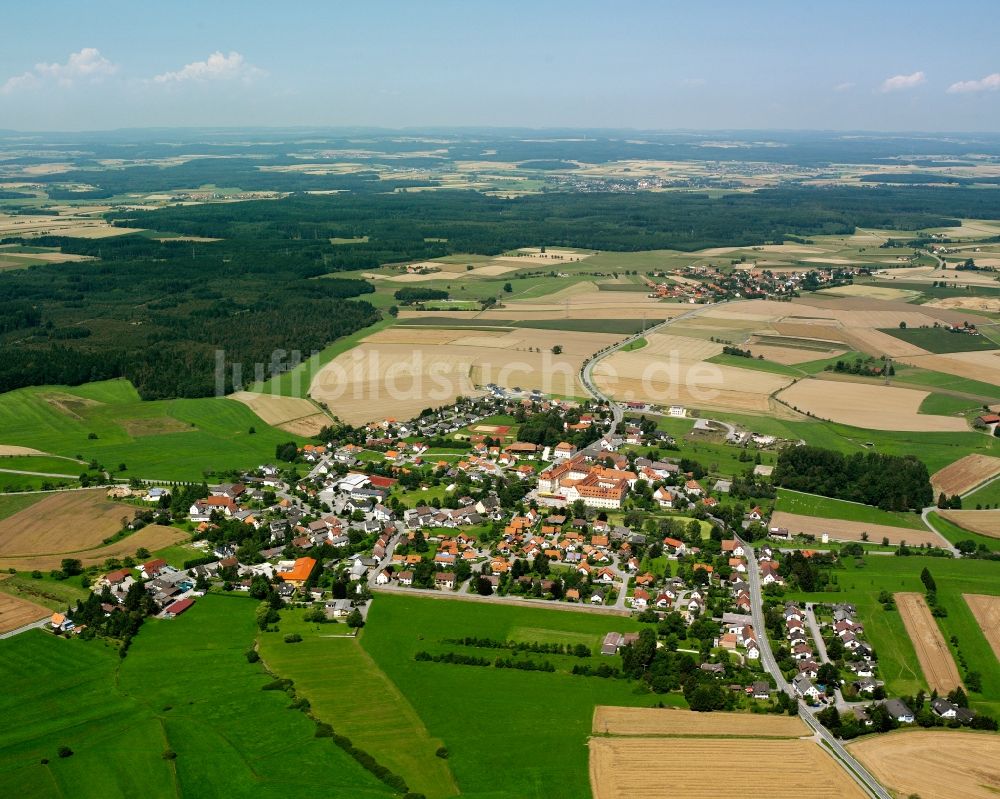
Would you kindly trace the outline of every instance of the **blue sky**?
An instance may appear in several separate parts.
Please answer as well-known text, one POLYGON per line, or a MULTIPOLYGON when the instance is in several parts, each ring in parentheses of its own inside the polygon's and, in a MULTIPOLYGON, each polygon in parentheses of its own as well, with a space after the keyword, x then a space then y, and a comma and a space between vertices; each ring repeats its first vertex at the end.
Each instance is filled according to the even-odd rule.
POLYGON ((753 128, 1000 131, 1000 11, 995 2, 766 2, 567 2, 475 1, 259 2, 255 0, 170 0, 166 2, 50 0, 45 3, 18 3, 4 9, 4 46, 0 50, 0 129, 65 130, 160 126, 241 125, 608 127, 659 129, 753 128))

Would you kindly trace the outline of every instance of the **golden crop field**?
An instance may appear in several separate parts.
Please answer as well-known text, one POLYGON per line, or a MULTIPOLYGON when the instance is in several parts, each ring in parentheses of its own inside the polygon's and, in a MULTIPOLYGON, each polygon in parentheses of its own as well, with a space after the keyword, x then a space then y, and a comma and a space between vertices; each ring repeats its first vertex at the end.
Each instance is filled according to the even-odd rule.
POLYGON ((811 731, 798 716, 791 717, 782 715, 716 712, 706 713, 670 708, 645 708, 606 706, 598 706, 595 710, 593 721, 594 733, 627 736, 673 735, 682 736, 739 736, 793 738, 809 735, 811 731))
POLYGON ((936 495, 942 491, 949 495, 964 494, 981 484, 1000 474, 1000 458, 979 454, 971 454, 955 461, 932 475, 931 480, 936 495))
POLYGON ((913 730, 868 737, 848 745, 850 752, 881 782, 899 796, 918 796, 922 799, 995 799, 1000 791, 1000 736, 994 734, 944 730, 936 731, 913 730))
POLYGON ((132 508, 107 500, 103 488, 86 491, 69 491, 51 494, 40 501, 0 521, 0 557, 9 557, 66 553, 97 546, 120 529, 122 517, 132 517, 132 508))
POLYGON ((0 592, 0 634, 9 632, 23 626, 47 617, 51 615, 51 610, 25 599, 0 592))
MULTIPOLYGON (((103 564, 108 558, 121 558, 132 555, 140 548, 153 551, 185 541, 189 540, 189 534, 177 528, 158 525, 148 525, 137 532, 113 543, 92 548, 16 557, 12 556, 0 555, 0 569, 14 568, 20 571, 59 569, 62 559, 67 558, 79 559, 84 567, 103 564)), ((38 503, 28 510, 37 508, 38 503)))
POLYGON ((783 511, 774 511, 771 522, 772 526, 786 528, 793 533, 801 533, 818 536, 827 533, 832 540, 845 541, 863 541, 862 535, 867 532, 869 542, 879 542, 884 538, 888 538, 890 544, 897 546, 905 541, 909 545, 918 546, 926 543, 935 546, 948 546, 948 542, 936 533, 930 531, 863 522, 833 519, 790 513, 783 511))
POLYGON ((537 389, 558 395, 584 396, 578 373, 584 359, 621 337, 610 334, 527 329, 507 329, 494 331, 452 330, 418 330, 398 328, 378 332, 363 340, 360 345, 334 359, 314 376, 309 396, 328 405, 332 413, 353 424, 386 418, 410 418, 425 408, 450 403, 459 395, 473 395, 490 382, 509 388, 537 389), (551 352, 555 346, 562 349, 558 354, 551 352))
POLYGON ((922 594, 911 592, 901 592, 893 594, 899 613, 916 652, 918 660, 929 688, 943 695, 960 686, 964 687, 953 657, 935 620, 922 594))
POLYGON ((964 419, 918 413, 919 407, 929 392, 891 386, 813 379, 803 379, 781 392, 777 397, 798 410, 810 413, 819 418, 857 427, 882 430, 932 432, 965 432, 970 429, 964 419))
POLYGON ((964 594, 963 596, 998 660, 1000 660, 1000 596, 986 595, 964 594))
POLYGON ((750 795, 765 796, 770 799, 863 799, 867 795, 828 753, 812 740, 731 739, 596 737, 590 740, 590 777, 594 799, 632 799, 643 796, 677 799, 742 799, 750 795))
POLYGON ((1000 510, 939 510, 938 513, 944 518, 967 530, 992 538, 1000 538, 1000 510))
POLYGON ((297 435, 308 436, 316 435, 326 425, 330 423, 330 419, 308 400, 301 398, 287 397, 242 391, 232 394, 229 398, 240 402, 248 407, 266 423, 297 435))

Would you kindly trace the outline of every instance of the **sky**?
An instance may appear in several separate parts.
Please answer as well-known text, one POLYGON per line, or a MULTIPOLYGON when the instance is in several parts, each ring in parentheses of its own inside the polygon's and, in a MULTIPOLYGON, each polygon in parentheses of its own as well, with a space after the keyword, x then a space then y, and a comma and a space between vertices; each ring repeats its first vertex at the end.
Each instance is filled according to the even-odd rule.
POLYGON ((126 127, 258 126, 630 128, 637 129, 784 129, 902 131, 1000 131, 1000 12, 995 1, 776 2, 700 2, 452 0, 190 1, 49 0, 44 3, 16 3, 4 9, 4 46, 0 50, 0 130, 104 130, 126 127))

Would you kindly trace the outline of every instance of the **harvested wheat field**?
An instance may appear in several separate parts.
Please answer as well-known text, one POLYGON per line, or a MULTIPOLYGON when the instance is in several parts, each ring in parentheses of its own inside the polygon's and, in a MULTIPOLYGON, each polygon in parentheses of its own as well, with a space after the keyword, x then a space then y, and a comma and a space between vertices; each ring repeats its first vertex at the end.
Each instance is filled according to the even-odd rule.
POLYGON ((931 303, 927 303, 928 306, 937 308, 957 310, 986 311, 984 312, 1000 312, 1000 297, 992 297, 974 296, 972 297, 955 297, 940 299, 931 303))
POLYGON ((766 372, 706 362, 707 358, 721 353, 722 345, 705 340, 661 333, 647 335, 647 346, 635 351, 614 353, 597 364, 594 369, 594 379, 598 386, 615 398, 624 401, 647 401, 662 404, 683 404, 705 409, 763 413, 771 412, 770 395, 790 383, 791 378, 766 372))
MULTIPOLYGON (((816 360, 831 358, 841 355, 846 351, 842 348, 814 349, 790 346, 783 346, 779 343, 758 343, 759 339, 755 336, 747 345, 755 357, 762 355, 765 360, 784 365, 796 365, 816 360)), ((768 337, 767 342, 779 342, 781 337, 768 337)), ((818 344, 822 343, 812 338, 818 344)))
POLYGON ((593 729, 594 733, 627 736, 743 736, 772 738, 797 738, 811 734, 810 730, 798 716, 792 717, 780 715, 717 712, 706 713, 670 708, 644 708, 609 706, 597 706, 593 719, 593 729))
POLYGON ((955 461, 932 475, 931 480, 935 495, 943 491, 950 496, 965 494, 974 488, 1000 474, 1000 458, 978 454, 971 454, 955 461))
POLYGON ((929 392, 889 386, 816 379, 802 379, 779 394, 778 398, 799 411, 808 413, 818 418, 862 428, 882 430, 932 432, 966 432, 970 429, 964 419, 918 413, 919 407, 929 392))
POLYGON ((17 456, 21 456, 44 455, 45 453, 33 448, 11 445, 0 445, 0 457, 17 456))
POLYGON ((960 686, 964 688, 953 657, 935 620, 922 594, 910 592, 902 592, 893 594, 899 613, 916 652, 918 660, 929 688, 943 695, 960 686))
MULTIPOLYGON (((20 571, 59 569, 62 558, 70 557, 81 560, 84 567, 103 564, 108 558, 119 558, 134 555, 137 549, 142 548, 153 551, 185 541, 191 540, 189 534, 177 528, 158 525, 150 525, 112 544, 85 549, 48 554, 42 554, 17 557, 0 554, 0 569, 14 568, 20 571)), ((37 504, 31 508, 37 508, 37 504)))
POLYGON ((970 352, 908 356, 898 359, 907 364, 995 385, 1000 386, 1000 351, 975 351, 970 352))
POLYGON ((869 284, 855 284, 846 285, 822 290, 819 294, 849 297, 864 297, 873 299, 890 301, 899 300, 908 300, 918 295, 917 291, 899 289, 877 286, 869 284))
POLYGON ((25 599, 0 592, 0 634, 10 632, 28 624, 38 621, 51 615, 52 611, 47 608, 25 599))
POLYGON ((301 398, 262 394, 245 391, 230 394, 230 399, 240 402, 248 407, 266 423, 297 435, 308 436, 316 435, 325 425, 329 424, 330 419, 308 400, 301 398))
POLYGON ((667 797, 674 799, 737 799, 758 794, 769 799, 862 799, 867 796, 829 754, 810 740, 727 739, 610 737, 590 739, 590 778, 594 799, 633 799, 638 796, 667 797), (735 764, 736 778, 730 778, 724 771, 726 764, 735 764))
POLYGON ((937 510, 938 514, 944 518, 965 529, 991 538, 1000 538, 1000 510, 937 510))
POLYGON ((964 598, 998 660, 1000 660, 1000 596, 990 595, 962 594, 964 598))
POLYGON ((933 546, 946 547, 951 545, 937 533, 931 531, 886 525, 810 516, 779 511, 775 511, 772 517, 771 526, 786 528, 791 532, 819 536, 825 533, 833 540, 846 541, 863 541, 862 535, 867 532, 869 541, 879 542, 886 537, 893 546, 906 542, 909 545, 918 546, 926 543, 933 546))
POLYGON ((883 784, 900 796, 918 796, 922 799, 995 799, 1000 791, 1000 735, 959 731, 921 731, 898 732, 874 736, 849 744, 848 749, 883 784))
POLYGON ((662 302, 637 292, 600 291, 592 283, 578 282, 564 290, 535 299, 505 301, 503 307, 478 312, 462 311, 438 311, 432 312, 400 309, 399 319, 404 320, 432 315, 437 318, 513 321, 576 319, 648 319, 651 323, 689 312, 692 306, 676 303, 662 302))
POLYGON ((103 489, 82 491, 68 491, 54 494, 0 521, 0 557, 25 556, 72 552, 100 545, 103 540, 120 530, 122 517, 133 517, 133 508, 107 500, 103 489))
POLYGON ((427 407, 448 404, 458 395, 474 395, 489 382, 510 388, 521 387, 559 395, 584 396, 578 372, 584 359, 621 338, 615 335, 547 330, 520 329, 496 331, 434 330, 426 338, 419 332, 388 329, 366 338, 358 346, 334 359, 316 374, 309 391, 312 397, 327 404, 335 415, 353 424, 389 417, 409 418, 427 407), (555 346, 563 348, 558 355, 551 351, 555 346))

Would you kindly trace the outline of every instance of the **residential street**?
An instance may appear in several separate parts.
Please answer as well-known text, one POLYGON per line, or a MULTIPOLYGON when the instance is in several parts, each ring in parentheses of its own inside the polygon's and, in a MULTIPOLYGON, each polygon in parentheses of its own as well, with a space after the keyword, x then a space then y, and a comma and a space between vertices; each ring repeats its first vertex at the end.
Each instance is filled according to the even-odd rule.
MULTIPOLYGON (((761 662, 766 671, 773 676, 779 689, 795 698, 793 691, 781 672, 773 655, 764 620, 762 591, 758 565, 754 551, 748 543, 741 541, 747 556, 752 615, 761 653, 761 662)), ((891 795, 842 745, 839 740, 817 721, 811 708, 804 702, 799 700, 799 714, 804 720, 833 752, 847 771, 864 790, 877 799, 894 799, 891 795)))

